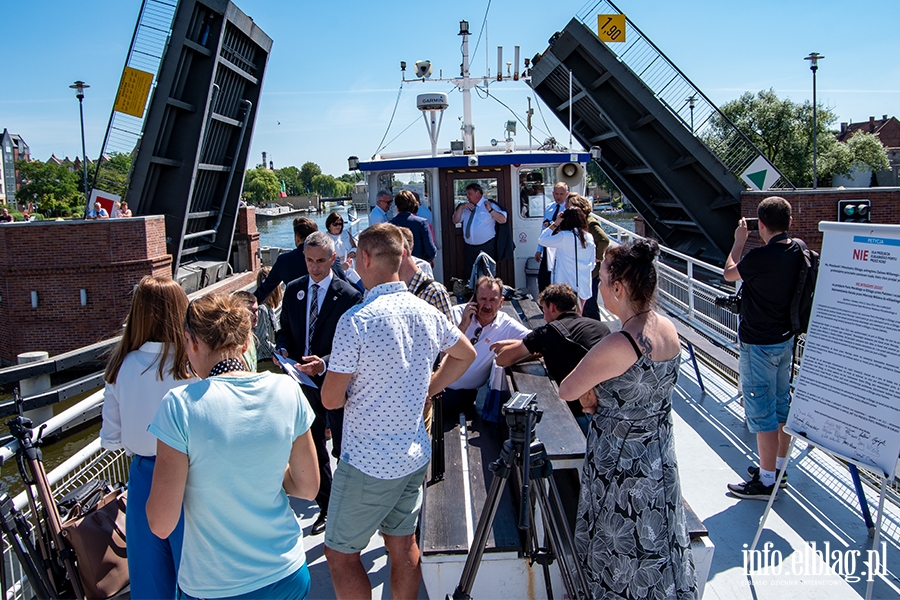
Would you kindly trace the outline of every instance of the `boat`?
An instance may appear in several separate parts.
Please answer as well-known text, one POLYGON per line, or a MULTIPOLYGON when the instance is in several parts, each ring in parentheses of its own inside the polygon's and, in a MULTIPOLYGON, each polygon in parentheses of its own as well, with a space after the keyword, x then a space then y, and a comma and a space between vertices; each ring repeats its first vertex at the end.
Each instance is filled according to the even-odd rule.
MULTIPOLYGON (((709 532, 708 540, 715 546, 706 586, 706 596, 741 599, 806 598, 856 599, 864 597, 867 576, 861 576, 862 562, 850 564, 853 550, 865 557, 871 539, 857 502, 855 486, 844 464, 799 442, 792 456, 791 485, 775 504, 760 543, 774 559, 767 571, 755 573, 749 580, 746 569, 748 553, 764 504, 728 498, 724 486, 740 479, 746 466, 754 460, 756 438, 746 430, 736 382, 737 323, 734 315, 713 303, 722 291, 687 275, 703 271, 721 274, 717 267, 663 248, 671 263, 682 263, 681 269, 660 264, 660 307, 676 319, 681 326, 697 333, 694 346, 683 348, 683 361, 673 399, 676 446, 684 498, 709 532), (719 356, 705 350, 701 340, 722 351, 719 356), (820 555, 826 542, 836 558, 820 555), (793 571, 788 561, 798 560, 799 572, 793 571)), ((477 577, 473 597, 545 597, 538 569, 530 568, 522 557, 497 557, 487 554, 477 577)), ((126 479, 128 458, 121 452, 102 451, 96 439, 49 473, 57 497, 96 475, 118 482, 126 479)), ((899 595, 893 565, 900 564, 900 506, 895 485, 887 497, 883 535, 888 570, 875 576, 874 598, 894 598, 899 595)), ((465 552, 440 564, 423 558, 423 592, 432 599, 454 592, 465 552)), ((322 553, 323 536, 307 536, 306 544, 312 578, 311 598, 334 598, 329 571, 322 553)), ((377 534, 363 552, 376 598, 389 597, 389 563, 377 534)), ((98 392, 48 422, 46 435, 98 408, 102 392, 98 392)), ((11 575, 7 598, 31 598, 30 589, 8 544, 4 544, 4 559, 11 575)), ((314 503, 293 503, 306 533, 318 514, 314 503)), ((603 218, 603 225, 616 243, 633 238, 636 234, 603 218)), ((0 449, 0 461, 11 466, 15 443, 0 449)), ((865 498, 875 507, 878 495, 869 480, 864 487, 865 498)), ((13 498, 16 508, 27 513, 27 499, 23 493, 13 498)), ((469 517, 477 522, 480 505, 469 506, 469 517)))
MULTIPOLYGON (((763 505, 726 497, 724 484, 745 478, 744 468, 753 462, 756 442, 746 429, 737 386, 737 324, 735 316, 714 304, 723 291, 703 281, 721 275, 721 269, 681 253, 662 249, 669 259, 660 263, 660 302, 685 331, 683 361, 673 399, 677 454, 679 458, 684 497, 709 533, 702 545, 709 550, 703 563, 707 597, 748 598, 859 598, 864 594, 867 575, 860 572, 869 542, 867 527, 857 508, 854 485, 844 465, 799 443, 792 458, 791 486, 778 503, 762 539, 768 571, 748 576, 749 548, 763 505), (791 558, 802 567, 798 573, 786 567, 791 558), (828 546, 838 554, 821 553, 828 546)), ((467 181, 482 181, 487 196, 508 210, 517 247, 514 261, 500 267, 500 275, 516 288, 527 285, 527 259, 533 255, 549 188, 557 180, 571 181, 571 188, 582 191, 584 166, 591 154, 562 148, 518 150, 514 144, 476 148, 473 138, 445 151, 384 154, 359 164, 369 183, 370 205, 383 177, 394 173, 421 173, 426 197, 431 201, 440 256, 434 270, 441 280, 463 276, 461 231, 448 219, 467 181)), ((472 594, 478 597, 545 597, 542 569, 516 552, 487 554, 472 594)), ((100 449, 99 440, 94 440, 49 473, 57 497, 94 476, 121 482, 127 477, 128 456, 100 449)), ((881 569, 875 569, 875 597, 898 597, 900 590, 892 567, 900 558, 900 509, 895 493, 885 505, 885 551, 881 569)), ((445 558, 437 554, 423 558, 423 594, 435 599, 453 592, 468 546, 445 558)), ((307 536, 306 545, 312 580, 311 598, 334 598, 329 570, 322 554, 323 537, 307 536)), ((389 564, 377 534, 363 552, 376 597, 389 597, 389 564)), ((32 591, 7 543, 2 547, 9 580, 6 598, 31 598, 32 591)), ((47 423, 48 433, 97 410, 102 392, 97 393, 47 423)), ((312 503, 295 502, 295 511, 307 532, 318 512, 312 503)), ((603 226, 617 243, 633 238, 636 234, 603 219, 603 226)), ((476 521, 481 507, 472 500, 464 507, 468 520, 476 521)), ((10 463, 16 449, 13 443, 0 450, 0 462, 10 463)), ((14 506, 27 514, 27 499, 22 493, 13 499, 14 506)), ((560 470, 577 470, 577 458, 560 466, 560 470)), ((863 491, 872 505, 876 496, 870 484, 863 491)), ((557 597, 562 596, 552 565, 551 577, 557 597)), ((0 370, 14 382, 12 369, 0 370)))
POLYGON ((267 220, 283 218, 296 215, 307 212, 307 210, 302 208, 297 208, 289 205, 287 206, 277 206, 257 207, 255 212, 257 220, 267 220))
MULTIPOLYGON (((755 438, 746 431, 737 380, 737 321, 734 315, 715 306, 715 298, 723 295, 722 268, 664 247, 660 267, 660 305, 677 321, 685 348, 679 386, 675 393, 676 453, 680 458, 684 498, 709 534, 694 541, 700 590, 713 590, 710 595, 734 598, 765 597, 748 582, 747 562, 757 556, 748 552, 763 506, 725 496, 726 484, 747 479, 743 469, 754 462, 755 438)), ((432 151, 381 153, 356 165, 367 179, 370 210, 383 182, 416 179, 423 182, 424 194, 434 214, 433 224, 438 252, 434 267, 436 279, 449 283, 454 278, 464 279, 462 229, 450 219, 456 205, 465 201, 464 186, 473 181, 481 184, 487 198, 506 209, 516 246, 514 259, 498 264, 498 276, 515 289, 528 285, 528 262, 535 250, 551 188, 558 181, 565 181, 573 191, 584 193, 584 170, 593 153, 566 148, 519 148, 510 139, 505 146, 475 147, 466 95, 476 82, 486 85, 487 80, 469 76, 466 33, 462 30, 462 76, 448 81, 461 90, 464 101, 463 139, 438 150, 436 132, 447 100, 439 94, 422 94, 416 99, 429 127, 432 151)), ((823 588, 836 598, 857 598, 866 586, 838 569, 822 571, 813 550, 827 544, 844 548, 865 548, 868 541, 868 528, 854 505, 854 484, 844 465, 809 448, 795 450, 793 460, 802 486, 797 496, 779 506, 797 521, 769 523, 759 548, 783 548, 781 556, 802 556, 808 571, 785 574, 770 571, 750 579, 769 585, 774 597, 791 588, 795 597, 817 597, 823 588)), ((514 549, 495 547, 484 556, 473 595, 483 597, 543 597, 544 573, 514 549)), ((447 548, 437 550, 427 547, 423 537, 423 577, 429 598, 450 595, 461 574, 466 554, 447 548)), ((608 205, 597 211, 612 238, 621 242, 636 235, 601 217, 622 213, 625 209, 608 205)), ((469 548, 473 538, 470 524, 477 522, 480 495, 470 490, 465 517, 469 548)), ((899 590, 888 575, 875 582, 876 592, 893 597, 899 590)), ((900 536, 889 534, 887 560, 898 555, 900 536)), ((896 497, 884 512, 889 523, 900 517, 896 497)), ((560 595, 560 580, 551 569, 549 580, 560 595)), ((463 439, 460 457, 473 455, 463 439)), ((870 504, 875 500, 874 489, 863 491, 870 504)), ((431 66, 416 64, 417 74, 427 73, 431 66)), ((425 513, 435 489, 426 490, 425 513)), ((428 515, 423 512, 423 531, 428 531, 428 515)))
MULTIPOLYGON (((454 278, 469 279, 464 272, 462 226, 453 224, 450 217, 457 205, 466 201, 465 188, 469 183, 479 182, 486 198, 504 209, 515 245, 514 259, 498 264, 498 275, 511 287, 525 287, 526 263, 534 254, 544 218, 544 209, 553 202, 551 192, 555 183, 562 181, 568 184, 571 191, 585 193, 585 165, 592 158, 589 152, 571 150, 554 143, 537 144, 530 140, 527 148, 519 148, 511 136, 503 144, 493 141, 491 146, 476 147, 472 122, 470 93, 474 87, 486 87, 497 82, 487 77, 472 77, 469 72, 468 23, 459 30, 462 38, 462 77, 430 79, 431 65, 426 60, 416 64, 418 77, 404 81, 448 82, 460 89, 464 107, 462 140, 451 142, 450 147, 438 149, 437 143, 443 111, 449 106, 446 94, 419 94, 416 105, 423 111, 431 140, 431 151, 380 153, 366 161, 351 157, 351 164, 363 173, 368 184, 369 210, 374 206, 377 194, 395 175, 404 180, 422 181, 420 194, 433 212, 433 225, 438 254, 434 268, 436 279, 447 282, 454 278)), ((512 82, 520 79, 517 64, 512 82)), ((528 78, 527 68, 520 76, 523 80, 528 78)))

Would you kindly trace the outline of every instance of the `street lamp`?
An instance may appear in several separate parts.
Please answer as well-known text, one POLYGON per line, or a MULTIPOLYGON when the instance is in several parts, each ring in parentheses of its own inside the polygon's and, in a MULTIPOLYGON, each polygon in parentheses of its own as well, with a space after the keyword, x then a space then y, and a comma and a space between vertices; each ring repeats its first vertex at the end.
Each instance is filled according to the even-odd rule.
POLYGON ((816 73, 818 68, 817 61, 824 58, 824 55, 821 55, 816 52, 813 52, 803 59, 810 61, 810 66, 813 76, 813 165, 813 189, 817 189, 817 111, 816 88, 816 73))
POLYGON ((698 99, 695 94, 691 94, 687 99, 686 97, 685 103, 688 104, 690 112, 690 120, 691 132, 694 133, 694 110, 696 103, 698 99))
POLYGON ((86 218, 91 208, 88 187, 87 163, 83 113, 83 109, 84 89, 91 87, 82 81, 78 80, 68 87, 77 91, 76 96, 79 102, 80 120, 81 129, 82 151, 83 183, 84 192, 86 197, 86 205, 85 216, 86 218))

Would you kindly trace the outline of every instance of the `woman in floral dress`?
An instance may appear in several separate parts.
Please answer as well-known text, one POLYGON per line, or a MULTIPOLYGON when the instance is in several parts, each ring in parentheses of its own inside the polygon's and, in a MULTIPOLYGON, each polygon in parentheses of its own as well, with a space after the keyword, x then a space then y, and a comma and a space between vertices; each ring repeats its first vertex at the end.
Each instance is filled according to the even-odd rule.
POLYGON ((638 240, 608 250, 600 271, 600 293, 607 308, 622 320, 622 331, 602 339, 559 386, 560 398, 567 400, 581 399, 583 406, 596 409, 588 434, 575 536, 576 549, 589 585, 591 598, 689 599, 697 596, 693 561, 686 525, 672 435, 671 392, 676 382, 680 360, 680 343, 673 323, 651 310, 657 279, 654 261, 660 250, 653 240, 638 240))

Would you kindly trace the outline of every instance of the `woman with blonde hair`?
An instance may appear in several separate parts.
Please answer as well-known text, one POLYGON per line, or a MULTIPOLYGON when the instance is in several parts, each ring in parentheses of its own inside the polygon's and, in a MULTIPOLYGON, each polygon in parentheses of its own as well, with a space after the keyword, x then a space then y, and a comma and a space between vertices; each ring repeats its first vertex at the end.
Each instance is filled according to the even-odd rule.
POLYGON ((136 599, 174 597, 181 550, 183 518, 168 539, 160 539, 153 534, 148 525, 145 507, 150 491, 156 457, 156 438, 146 431, 164 397, 172 388, 189 383, 192 379, 187 363, 182 326, 188 300, 182 288, 172 279, 147 276, 136 287, 122 337, 107 363, 100 435, 103 447, 113 450, 123 448, 133 456, 130 469, 128 510, 126 514, 126 529, 128 533, 128 559, 131 582, 131 597, 136 599))
POLYGON ((318 466, 310 429, 315 416, 299 386, 286 375, 248 372, 241 357, 249 342, 250 315, 241 299, 221 294, 212 294, 196 299, 188 306, 184 324, 185 347, 192 368, 203 380, 168 392, 148 431, 158 438, 157 463, 147 510, 151 530, 161 537, 167 537, 175 527, 183 505, 185 524, 182 558, 178 576, 179 597, 306 598, 311 586, 300 526, 290 506, 288 495, 313 500, 319 489, 318 466))
POLYGON ((596 262, 591 274, 591 283, 592 295, 585 303, 583 309, 583 316, 599 320, 601 319, 598 302, 599 298, 598 293, 601 264, 606 251, 610 244, 610 239, 603 229, 600 221, 594 213, 591 201, 582 195, 570 192, 567 199, 567 208, 579 208, 586 217, 587 229, 594 241, 596 262))

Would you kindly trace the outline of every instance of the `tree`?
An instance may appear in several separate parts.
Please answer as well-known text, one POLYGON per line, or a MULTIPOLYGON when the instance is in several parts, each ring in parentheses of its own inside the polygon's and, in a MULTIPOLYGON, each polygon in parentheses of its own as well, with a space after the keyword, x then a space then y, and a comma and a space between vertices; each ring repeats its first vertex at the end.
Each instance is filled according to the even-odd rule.
POLYGON ((356 183, 363 180, 364 176, 362 172, 358 171, 354 171, 354 172, 342 174, 338 179, 341 181, 352 184, 356 183))
POLYGON ((312 181, 315 176, 322 174, 321 168, 315 163, 311 162, 306 162, 301 167, 299 173, 299 177, 301 184, 301 188, 304 193, 310 193, 313 189, 312 181))
POLYGON ((285 186, 285 191, 288 196, 298 196, 306 194, 306 189, 301 180, 301 172, 296 166, 289 166, 275 170, 275 175, 285 186))
POLYGON ((588 182, 604 190, 611 195, 618 189, 612 181, 597 163, 593 160, 587 163, 587 178, 588 182))
POLYGON ((857 130, 846 143, 836 143, 828 152, 821 155, 819 167, 823 180, 828 180, 835 175, 849 176, 854 169, 870 170, 874 173, 878 171, 888 169, 890 165, 885 148, 877 135, 857 130))
POLYGON ((279 194, 281 190, 281 184, 275 174, 262 167, 245 171, 243 191, 243 195, 251 201, 257 204, 261 204, 273 201, 279 194))
MULTIPOLYGON (((812 104, 807 101, 801 104, 777 97, 773 89, 760 91, 755 95, 747 91, 739 98, 723 105, 720 110, 734 125, 756 145, 776 168, 796 186, 807 187, 812 185, 813 136, 812 119, 813 115, 812 104)), ((823 157, 837 142, 828 129, 837 119, 837 115, 820 104, 817 109, 817 129, 818 154, 823 157)), ((713 148, 718 140, 726 139, 730 128, 722 118, 714 118, 712 122, 713 130, 708 143, 713 148)))
POLYGON ((25 184, 16 192, 16 199, 22 203, 33 202, 38 206, 38 212, 47 217, 58 217, 83 214, 85 202, 85 195, 78 190, 82 174, 69 171, 67 167, 50 162, 45 163, 38 161, 27 162, 23 160, 16 163, 25 184))
MULTIPOLYGON (((100 162, 99 172, 96 178, 94 185, 98 189, 118 195, 124 200, 126 196, 127 192, 128 179, 132 163, 132 158, 130 154, 122 153, 113 153, 100 162)), ((89 164, 89 182, 94 181, 93 176, 94 166, 89 164)))

